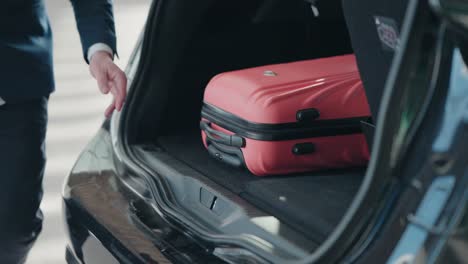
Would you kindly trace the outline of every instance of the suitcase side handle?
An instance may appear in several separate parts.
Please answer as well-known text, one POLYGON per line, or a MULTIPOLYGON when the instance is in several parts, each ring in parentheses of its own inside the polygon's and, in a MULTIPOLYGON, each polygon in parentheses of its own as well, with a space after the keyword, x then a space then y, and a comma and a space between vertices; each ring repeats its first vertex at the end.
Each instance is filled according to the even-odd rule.
POLYGON ((201 121, 200 123, 200 127, 202 131, 204 131, 206 135, 209 140, 215 142, 225 145, 234 147, 241 148, 245 146, 245 142, 244 138, 234 135, 229 135, 211 128, 211 123, 206 121, 201 121))
POLYGON ((207 149, 209 154, 214 158, 236 168, 240 168, 244 167, 244 163, 243 159, 236 155, 228 153, 218 148, 213 144, 209 144, 207 149))

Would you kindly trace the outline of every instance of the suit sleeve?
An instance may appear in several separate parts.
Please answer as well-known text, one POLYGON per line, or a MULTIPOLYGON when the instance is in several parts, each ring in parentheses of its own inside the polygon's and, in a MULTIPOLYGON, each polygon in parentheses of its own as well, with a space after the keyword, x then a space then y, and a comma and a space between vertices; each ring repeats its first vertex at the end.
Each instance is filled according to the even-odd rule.
POLYGON ((99 43, 103 43, 111 47, 115 54, 117 49, 116 44, 116 38, 115 29, 112 0, 70 0, 74 9, 77 25, 81 40, 84 58, 88 64, 89 63, 87 57, 89 48, 94 44, 99 43))

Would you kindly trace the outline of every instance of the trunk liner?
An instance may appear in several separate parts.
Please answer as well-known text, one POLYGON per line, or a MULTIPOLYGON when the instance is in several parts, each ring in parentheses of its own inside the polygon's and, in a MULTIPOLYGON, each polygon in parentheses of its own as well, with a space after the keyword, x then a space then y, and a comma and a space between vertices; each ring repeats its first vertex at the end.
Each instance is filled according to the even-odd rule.
POLYGON ((245 170, 241 170, 229 167, 211 158, 203 146, 199 131, 172 136, 162 136, 158 138, 158 144, 170 154, 212 180, 230 190, 261 209, 275 216, 293 228, 305 234, 311 239, 318 243, 323 242, 337 224, 350 204, 359 187, 365 173, 364 168, 318 172, 312 172, 304 174, 267 177, 257 177, 245 170))

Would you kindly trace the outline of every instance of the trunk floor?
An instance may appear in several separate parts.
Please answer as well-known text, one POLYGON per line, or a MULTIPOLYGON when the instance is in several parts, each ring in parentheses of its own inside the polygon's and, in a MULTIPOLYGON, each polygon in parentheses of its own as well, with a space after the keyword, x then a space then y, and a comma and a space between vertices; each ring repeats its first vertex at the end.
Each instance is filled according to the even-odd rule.
POLYGON ((159 146, 165 149, 168 153, 217 183, 225 187, 259 208, 278 218, 284 223, 302 233, 319 244, 324 241, 338 223, 351 202, 359 187, 365 173, 365 168, 328 171, 324 172, 313 172, 297 175, 284 175, 269 177, 257 177, 245 170, 241 170, 227 166, 209 156, 202 143, 199 131, 175 136, 163 136, 158 139, 159 146))

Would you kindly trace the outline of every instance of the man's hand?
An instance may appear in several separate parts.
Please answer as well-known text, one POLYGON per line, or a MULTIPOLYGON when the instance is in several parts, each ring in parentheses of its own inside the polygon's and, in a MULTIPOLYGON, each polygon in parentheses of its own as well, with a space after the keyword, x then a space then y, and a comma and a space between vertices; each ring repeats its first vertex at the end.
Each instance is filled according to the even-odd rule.
POLYGON ((110 116, 114 110, 120 111, 124 103, 126 97, 127 79, 125 74, 113 61, 112 56, 108 53, 104 51, 97 51, 92 57, 90 63, 90 70, 91 74, 97 81, 100 90, 103 94, 107 94, 110 92, 113 96, 113 101, 110 106, 106 109, 105 113, 106 117, 110 116))

